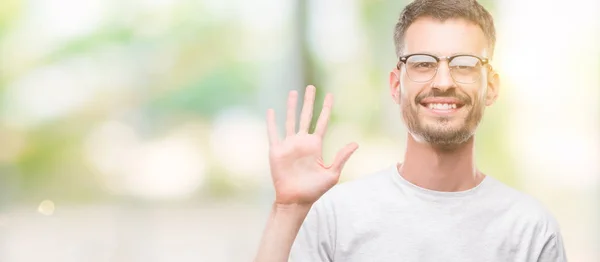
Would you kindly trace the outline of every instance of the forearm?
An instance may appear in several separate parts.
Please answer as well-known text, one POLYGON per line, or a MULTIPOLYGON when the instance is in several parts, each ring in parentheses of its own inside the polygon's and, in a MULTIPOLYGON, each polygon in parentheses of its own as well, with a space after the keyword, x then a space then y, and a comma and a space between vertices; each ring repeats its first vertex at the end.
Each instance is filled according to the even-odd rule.
POLYGON ((304 205, 280 205, 274 204, 260 244, 257 256, 254 262, 283 262, 288 261, 291 248, 303 222, 310 209, 310 206, 304 205))

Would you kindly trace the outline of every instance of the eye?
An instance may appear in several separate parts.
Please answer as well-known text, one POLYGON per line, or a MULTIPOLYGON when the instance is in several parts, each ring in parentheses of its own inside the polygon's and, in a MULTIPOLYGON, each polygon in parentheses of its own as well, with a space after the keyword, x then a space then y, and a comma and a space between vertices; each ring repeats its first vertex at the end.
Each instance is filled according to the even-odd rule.
POLYGON ((481 62, 477 58, 470 56, 457 56, 450 61, 450 66, 453 68, 460 70, 468 70, 475 69, 479 67, 481 67, 481 62))
POLYGON ((460 70, 469 70, 474 68, 474 66, 462 65, 453 66, 457 69, 460 70))
POLYGON ((429 55, 425 55, 417 54, 418 55, 413 55, 409 57, 408 56, 407 63, 408 67, 413 70, 427 71, 434 70, 436 69, 438 64, 436 59, 433 57, 429 55))
POLYGON ((409 64, 409 68, 413 70, 425 71, 436 70, 437 66, 437 63, 433 62, 414 62, 409 64))
POLYGON ((418 62, 420 63, 416 63, 415 67, 417 68, 428 69, 434 68, 436 67, 435 63, 429 62, 418 62))

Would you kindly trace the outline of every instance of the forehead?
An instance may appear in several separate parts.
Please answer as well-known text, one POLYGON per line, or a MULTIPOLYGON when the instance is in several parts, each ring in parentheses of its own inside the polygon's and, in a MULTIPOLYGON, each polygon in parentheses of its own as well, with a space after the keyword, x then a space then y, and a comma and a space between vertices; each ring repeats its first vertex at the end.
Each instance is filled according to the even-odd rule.
POLYGON ((453 18, 442 21, 429 17, 421 17, 412 23, 407 30, 404 39, 404 54, 421 53, 428 53, 440 56, 448 56, 456 54, 471 54, 489 58, 489 49, 486 37, 479 26, 465 19, 459 18, 453 18))

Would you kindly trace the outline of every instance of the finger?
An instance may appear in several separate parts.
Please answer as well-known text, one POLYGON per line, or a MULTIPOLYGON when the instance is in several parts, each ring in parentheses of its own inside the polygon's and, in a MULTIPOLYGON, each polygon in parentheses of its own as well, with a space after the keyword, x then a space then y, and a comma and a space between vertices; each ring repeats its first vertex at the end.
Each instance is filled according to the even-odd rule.
POLYGON ((295 118, 297 102, 297 91, 293 90, 289 93, 287 104, 287 108, 286 129, 286 135, 289 136, 293 136, 295 133, 295 118))
POLYGON ((341 173, 341 171, 347 161, 354 152, 358 147, 358 144, 354 143, 350 143, 338 152, 331 167, 337 174, 341 173))
POLYGON ((314 133, 322 137, 324 136, 326 132, 330 114, 333 103, 333 95, 329 94, 327 94, 324 101, 323 107, 316 125, 315 131, 314 133))
POLYGON ((275 113, 273 109, 268 109, 267 112, 267 128, 270 146, 277 144, 278 144, 280 139, 277 130, 277 128, 275 120, 275 113))
POLYGON ((313 85, 309 85, 306 89, 304 97, 304 101, 302 110, 301 115, 299 128, 298 132, 308 133, 313 113, 313 106, 315 97, 316 89, 313 85))

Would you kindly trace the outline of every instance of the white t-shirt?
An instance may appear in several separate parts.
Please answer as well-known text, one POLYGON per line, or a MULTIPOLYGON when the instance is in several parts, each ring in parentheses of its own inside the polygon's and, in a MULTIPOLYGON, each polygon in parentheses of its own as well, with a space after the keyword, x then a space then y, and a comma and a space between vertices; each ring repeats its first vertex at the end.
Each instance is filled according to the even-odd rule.
POLYGON ((464 262, 516 262, 564 262, 566 258, 559 228, 554 218, 533 198, 507 186, 487 175, 479 185, 466 191, 454 192, 440 192, 421 188, 404 179, 394 165, 379 172, 348 182, 340 184, 330 190, 315 203, 306 218, 293 245, 290 261, 295 262, 341 261, 348 262, 384 261, 447 262, 457 261, 464 262))

